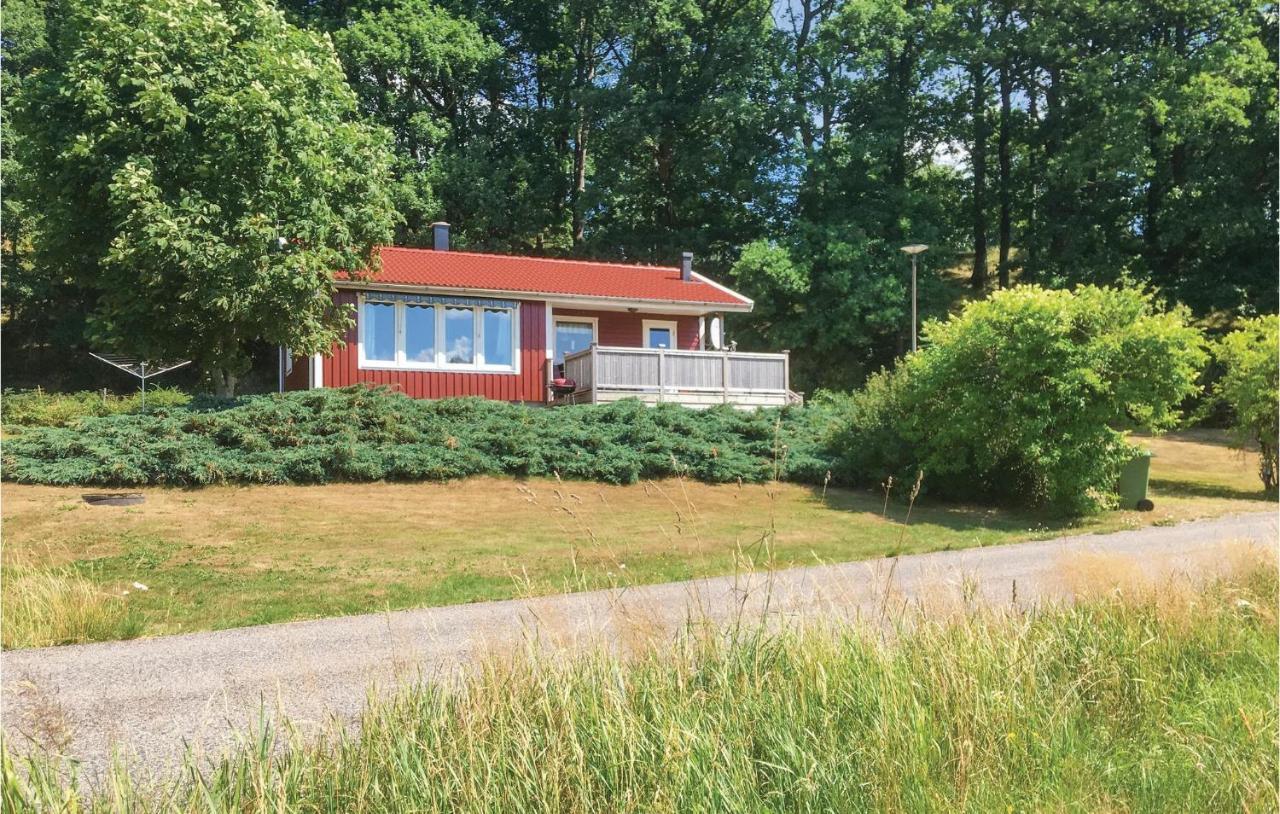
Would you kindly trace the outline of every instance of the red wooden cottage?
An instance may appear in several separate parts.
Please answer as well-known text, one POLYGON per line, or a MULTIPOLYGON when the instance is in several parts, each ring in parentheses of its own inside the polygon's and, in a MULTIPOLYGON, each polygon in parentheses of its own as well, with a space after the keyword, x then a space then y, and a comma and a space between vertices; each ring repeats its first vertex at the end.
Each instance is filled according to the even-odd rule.
POLYGON ((671 401, 698 407, 727 402, 744 407, 785 404, 799 397, 789 391, 787 354, 738 353, 721 346, 725 313, 750 312, 753 301, 693 271, 691 254, 685 253, 681 267, 658 267, 449 251, 447 224, 434 224, 435 249, 382 248, 380 269, 371 279, 340 279, 337 302, 355 307, 356 325, 328 354, 296 359, 282 349, 279 384, 282 390, 344 386, 359 383, 388 385, 420 399, 471 396, 526 403, 591 403, 634 396, 648 402, 671 401))

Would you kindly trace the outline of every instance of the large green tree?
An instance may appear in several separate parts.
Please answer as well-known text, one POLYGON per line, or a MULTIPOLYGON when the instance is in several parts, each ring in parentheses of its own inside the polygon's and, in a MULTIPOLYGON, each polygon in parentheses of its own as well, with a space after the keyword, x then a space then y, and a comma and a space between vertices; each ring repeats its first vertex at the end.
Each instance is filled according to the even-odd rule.
POLYGON ((1184 301, 1201 313, 1218 310, 1242 314, 1276 309, 1276 63, 1274 6, 1227 0, 1096 3, 1089 0, 1041 0, 1027 16, 1025 47, 1029 64, 1022 85, 1033 104, 1030 142, 1038 186, 1027 190, 1044 203, 1023 239, 1035 258, 1028 271, 1049 282, 1137 280, 1156 284, 1168 298, 1184 301))
POLYGON ((413 244, 430 243, 429 223, 442 216, 451 216, 440 196, 449 172, 460 164, 449 160, 466 150, 472 137, 481 129, 485 111, 481 80, 500 54, 498 46, 483 35, 474 23, 459 18, 425 0, 405 0, 379 9, 362 11, 347 25, 334 31, 334 40, 363 113, 373 121, 389 128, 395 137, 395 203, 404 220, 398 242, 413 244))
POLYGON ((672 262, 682 249, 694 251, 703 270, 725 271, 745 242, 761 237, 778 202, 776 184, 785 153, 783 108, 776 99, 779 41, 767 0, 644 0, 631 8, 613 87, 614 105, 602 131, 594 181, 598 205, 594 222, 588 224, 588 244, 593 252, 647 262, 672 262))
POLYGON ((25 207, 38 214, 36 265, 44 275, 73 275, 94 297, 87 330, 98 346, 145 358, 192 357, 209 376, 217 392, 230 394, 250 362, 247 348, 256 341, 285 345, 305 354, 326 349, 350 317, 332 307, 334 271, 367 267, 373 245, 390 239, 394 214, 387 194, 389 157, 381 133, 355 120, 356 106, 330 42, 293 25, 266 0, 107 0, 103 2, 70 1, 55 45, 63 60, 29 77, 16 115, 28 174, 18 192, 25 207))

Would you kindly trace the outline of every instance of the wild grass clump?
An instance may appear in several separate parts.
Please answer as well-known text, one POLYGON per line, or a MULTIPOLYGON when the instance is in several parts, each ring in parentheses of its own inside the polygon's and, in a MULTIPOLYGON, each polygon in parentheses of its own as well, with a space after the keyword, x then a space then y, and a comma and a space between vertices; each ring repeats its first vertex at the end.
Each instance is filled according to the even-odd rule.
MULTIPOLYGON (((452 687, 427 686, 372 705, 356 734, 333 733, 316 742, 268 733, 203 774, 192 767, 184 781, 162 790, 139 785, 121 768, 88 801, 88 810, 323 812, 466 811, 666 812, 739 811, 1274 811, 1277 725, 1274 691, 1277 669, 1276 576, 1272 566, 1200 589, 1114 593, 1070 607, 1024 612, 973 611, 945 624, 914 619, 888 636, 847 626, 720 635, 692 634, 626 659, 600 653, 573 660, 543 655, 492 666, 452 687)), ((20 778, 10 767, 6 793, 10 805, 56 806, 78 791, 38 759, 20 778)))
POLYGON ((819 445, 821 412, 795 407, 749 413, 723 406, 700 412, 673 405, 647 407, 635 401, 545 409, 471 398, 436 401, 416 400, 388 390, 358 387, 250 397, 214 409, 166 408, 140 414, 81 419, 74 428, 44 427, 27 429, 4 445, 4 477, 26 483, 124 485, 169 484, 186 486, 228 482, 259 483, 321 483, 333 481, 442 480, 478 475, 559 475, 566 478, 621 483, 679 475, 710 482, 759 482, 776 478, 820 483, 830 467, 819 445))
POLYGON ((0 598, 3 604, 4 617, 0 635, 4 649, 47 646, 134 638, 142 633, 144 618, 130 608, 124 596, 112 594, 70 568, 44 570, 6 564, 0 598))
MULTIPOLYGON (((38 389, 25 391, 6 391, 0 399, 0 420, 4 425, 18 427, 50 426, 55 427, 70 426, 84 418, 136 413, 143 409, 144 401, 139 393, 120 396, 97 391, 82 391, 70 393, 53 393, 38 389)), ((192 400, 190 395, 178 389, 157 387, 147 390, 145 406, 150 409, 184 406, 192 400)))

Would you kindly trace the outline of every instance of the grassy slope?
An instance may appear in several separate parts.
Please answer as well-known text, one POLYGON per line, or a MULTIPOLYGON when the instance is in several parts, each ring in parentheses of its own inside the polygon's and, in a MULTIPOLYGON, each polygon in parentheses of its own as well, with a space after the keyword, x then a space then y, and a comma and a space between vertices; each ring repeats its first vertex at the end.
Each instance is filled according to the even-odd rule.
MULTIPOLYGON (((808 628, 695 637, 637 652, 626 662, 599 652, 569 661, 538 655, 491 666, 452 691, 436 685, 409 691, 396 701, 375 701, 356 736, 335 735, 273 754, 270 737, 260 738, 202 777, 194 770, 177 786, 157 787, 118 771, 87 810, 389 812, 410 811, 737 812, 774 811, 1151 811, 1274 811, 1276 798, 1276 580, 1274 559, 1241 568, 1225 581, 1197 591, 1182 580, 1155 586, 1132 584, 1072 607, 1008 613, 980 609, 945 623, 903 624, 889 642, 854 627, 808 628)), ((8 808, 58 809, 75 794, 49 765, 38 762, 21 776, 8 766, 2 795, 8 808)))
MULTIPOLYGON (((675 481, 626 487, 482 478, 447 484, 348 484, 317 487, 224 487, 190 490, 146 488, 147 502, 140 507, 90 507, 80 500, 81 489, 4 484, 4 505, 6 646, 161 634, 420 606, 458 603, 613 584, 659 582, 724 572, 772 557, 776 567, 1020 541, 1075 531, 1101 531, 1235 511, 1272 508, 1254 486, 1253 461, 1226 448, 1215 434, 1200 434, 1193 440, 1153 439, 1155 513, 1118 512, 1087 520, 1077 528, 998 510, 919 503, 904 528, 902 504, 891 501, 885 518, 883 495, 845 490, 827 492, 796 485, 755 486, 713 485, 675 481), (13 616, 20 575, 80 576, 99 587, 104 600, 99 618, 83 608, 83 633, 74 625, 52 626, 34 609, 28 625, 13 616)), ((67 617, 51 606, 46 615, 67 617)))

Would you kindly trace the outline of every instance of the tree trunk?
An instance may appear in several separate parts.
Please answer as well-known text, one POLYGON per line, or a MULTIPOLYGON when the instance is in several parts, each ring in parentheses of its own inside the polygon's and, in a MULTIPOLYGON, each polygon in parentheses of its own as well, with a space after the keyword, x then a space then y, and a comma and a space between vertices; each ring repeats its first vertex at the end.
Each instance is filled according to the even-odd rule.
POLYGON ((596 75, 596 53, 595 18, 589 3, 578 28, 578 38, 575 54, 574 94, 576 98, 574 107, 575 119, 572 162, 573 168, 573 179, 571 193, 571 230, 573 247, 580 247, 584 240, 585 230, 585 217, 582 200, 584 194, 590 132, 590 111, 587 103, 596 75))
POLYGON ((587 158, 588 134, 588 127, 585 121, 585 114, 581 114, 584 119, 579 121, 574 142, 573 158, 574 180, 571 205, 572 211, 572 240, 575 248, 580 246, 584 240, 585 219, 582 203, 582 199, 585 189, 585 178, 587 158))
POLYGON ((999 263, 998 267, 999 285, 1003 290, 1010 286, 1011 215, 1011 165, 1010 144, 1012 77, 1007 42, 999 76, 1000 110, 998 145, 1000 213, 999 217, 999 263))
POLYGON ((801 20, 799 27, 795 32, 794 51, 793 100, 797 113, 797 123, 801 141, 804 147, 806 155, 811 155, 815 145, 815 137, 808 95, 809 75, 809 42, 816 14, 816 10, 811 0, 805 0, 800 4, 801 20))
POLYGON ((970 154, 973 173, 973 242, 974 256, 970 284, 973 289, 980 291, 986 288, 988 281, 987 246, 986 179, 986 150, 988 137, 986 115, 986 81, 984 67, 979 61, 969 66, 972 95, 973 141, 970 154))
POLYGON ((211 376, 214 387, 214 393, 217 398, 231 398, 235 396, 235 391, 238 380, 238 376, 227 369, 218 368, 211 371, 211 376))
POLYGON ((1046 183, 1044 201, 1044 222, 1050 234, 1047 256, 1043 262, 1048 265, 1064 261, 1067 245, 1067 235, 1065 229, 1067 193, 1061 178, 1054 174, 1061 171, 1054 168, 1054 160, 1061 151, 1062 109, 1061 67, 1054 65, 1048 68, 1048 82, 1045 92, 1046 115, 1043 129, 1045 130, 1043 167, 1046 172, 1046 183))
POLYGON ((887 234, 895 241, 900 242, 908 237, 902 231, 900 214, 906 201, 907 159, 911 80, 913 63, 912 44, 908 38, 901 53, 894 57, 890 67, 892 79, 891 89, 893 97, 893 118, 896 128, 891 154, 888 158, 888 183, 894 197, 887 211, 887 234))
POLYGON ((1029 72, 1026 86, 1029 126, 1032 130, 1033 135, 1028 146, 1028 173, 1029 177, 1027 227, 1024 237, 1025 260, 1021 276, 1022 281, 1027 282, 1033 280, 1038 268, 1039 251, 1037 241, 1041 206, 1039 176, 1040 169, 1039 150, 1034 133, 1039 126, 1038 91, 1034 65, 1029 72))
POLYGON ((1148 180, 1145 198, 1145 209, 1142 236, 1150 270, 1158 273, 1162 259, 1160 246, 1161 242, 1159 231, 1161 210, 1163 206, 1165 163, 1161 141, 1163 134, 1163 129, 1153 112, 1149 112, 1147 118, 1147 136, 1149 157, 1151 162, 1151 173, 1148 180))

